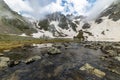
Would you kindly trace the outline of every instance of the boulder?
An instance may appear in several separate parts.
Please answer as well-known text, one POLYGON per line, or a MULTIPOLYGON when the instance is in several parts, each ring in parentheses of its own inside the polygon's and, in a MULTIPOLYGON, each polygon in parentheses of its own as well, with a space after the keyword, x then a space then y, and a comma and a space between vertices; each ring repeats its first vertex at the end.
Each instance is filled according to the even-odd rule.
POLYGON ((120 54, 114 58, 117 60, 120 61, 120 54))
POLYGON ((96 75, 98 77, 103 78, 106 74, 106 73, 100 70, 95 68, 89 64, 87 63, 79 69, 82 71, 87 71, 89 73, 96 75))
POLYGON ((56 54, 60 54, 61 52, 58 48, 52 47, 51 46, 48 50, 48 54, 55 55, 56 54))
POLYGON ((10 58, 6 57, 0 57, 0 68, 8 67, 10 60, 10 58))
POLYGON ((28 64, 41 59, 41 56, 34 56, 32 57, 31 57, 27 59, 24 61, 23 62, 27 64, 28 64))

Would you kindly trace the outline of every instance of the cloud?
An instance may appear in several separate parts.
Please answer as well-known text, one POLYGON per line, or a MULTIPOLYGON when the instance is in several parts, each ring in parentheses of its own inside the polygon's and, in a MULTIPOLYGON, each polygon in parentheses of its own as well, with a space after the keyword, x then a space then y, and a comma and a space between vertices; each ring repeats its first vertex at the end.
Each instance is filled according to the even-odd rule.
POLYGON ((23 1, 21 0, 4 0, 10 7, 11 8, 15 11, 17 12, 22 11, 27 11, 25 10, 29 11, 29 12, 33 10, 32 8, 23 1))
POLYGON ((87 16, 87 19, 90 20, 97 18, 100 14, 102 12, 107 8, 115 1, 118 1, 116 0, 97 0, 94 5, 91 9, 87 14, 88 18, 87 16))
POLYGON ((83 15, 88 16, 89 19, 93 19, 97 17, 100 13, 112 3, 116 0, 4 0, 13 10, 19 12, 23 15, 27 15, 32 16, 37 19, 41 19, 45 17, 45 15, 56 12, 60 12, 66 15, 69 14, 79 15, 83 15))
POLYGON ((45 16, 45 15, 59 11, 62 11, 63 9, 62 5, 61 7, 58 1, 57 3, 55 0, 46 0, 48 1, 44 0, 27 0, 29 5, 33 8, 33 12, 30 13, 31 15, 38 19, 44 18, 45 16))

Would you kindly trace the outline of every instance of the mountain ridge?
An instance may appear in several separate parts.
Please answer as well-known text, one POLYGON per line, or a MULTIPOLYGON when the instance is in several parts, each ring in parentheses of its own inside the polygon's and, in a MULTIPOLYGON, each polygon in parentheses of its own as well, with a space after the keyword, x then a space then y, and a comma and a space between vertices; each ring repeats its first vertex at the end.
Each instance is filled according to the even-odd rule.
POLYGON ((24 33, 29 34, 35 32, 37 32, 32 28, 31 24, 32 25, 29 21, 28 23, 28 20, 27 20, 16 12, 12 11, 8 6, 3 0, 0 0, 0 33, 3 34, 20 34, 24 33))
POLYGON ((103 12, 101 14, 96 20, 89 21, 85 21, 85 18, 87 17, 81 16, 76 17, 78 18, 74 18, 70 19, 70 14, 69 16, 65 16, 59 13, 59 15, 62 19, 61 15, 62 16, 65 18, 60 20, 54 20, 57 18, 53 19, 55 16, 56 18, 56 14, 52 14, 48 16, 51 16, 51 21, 50 18, 46 17, 46 19, 42 20, 40 20, 38 24, 39 30, 37 31, 41 31, 37 34, 38 36, 35 36, 35 34, 32 36, 39 37, 39 33, 40 34, 45 36, 49 36, 50 35, 52 37, 67 37, 72 38, 77 37, 82 38, 84 37, 85 40, 92 41, 118 41, 120 40, 119 36, 120 37, 119 33, 120 27, 120 19, 119 21, 120 17, 120 5, 119 7, 120 2, 116 3, 114 3, 103 12), (54 36, 54 34, 55 32, 60 33, 65 36, 57 35, 59 36, 54 36), (42 26, 43 24, 47 24, 47 28, 48 30, 43 30, 45 29, 42 29, 46 27, 42 26), (48 29, 54 29, 58 31, 51 31, 48 29), (80 35, 79 31, 82 31, 81 36, 82 37, 78 36, 80 35), (59 24, 61 23, 65 25, 62 25, 62 28, 59 24), (73 25, 69 24, 72 23, 73 25), (43 22, 46 21, 46 23, 43 22), (52 16, 55 15, 54 17, 52 16), (60 21, 62 20, 63 22, 60 21), (39 23, 44 23, 42 24, 39 23), (52 23, 52 28, 51 26, 52 23), (72 26, 75 25, 74 27, 72 26), (41 32, 42 30, 42 34, 41 32), (47 31, 47 33, 45 32, 47 31))

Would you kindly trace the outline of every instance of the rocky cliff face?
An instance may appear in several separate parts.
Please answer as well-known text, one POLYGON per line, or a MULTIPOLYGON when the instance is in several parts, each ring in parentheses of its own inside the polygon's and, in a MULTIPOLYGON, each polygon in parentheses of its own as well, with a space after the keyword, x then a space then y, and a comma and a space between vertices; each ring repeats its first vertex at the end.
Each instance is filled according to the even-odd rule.
POLYGON ((1 33, 5 34, 3 33, 10 34, 20 34, 24 33, 29 34, 35 32, 35 31, 32 27, 30 22, 29 22, 24 18, 15 12, 10 9, 3 0, 0 0, 0 33, 1 33))

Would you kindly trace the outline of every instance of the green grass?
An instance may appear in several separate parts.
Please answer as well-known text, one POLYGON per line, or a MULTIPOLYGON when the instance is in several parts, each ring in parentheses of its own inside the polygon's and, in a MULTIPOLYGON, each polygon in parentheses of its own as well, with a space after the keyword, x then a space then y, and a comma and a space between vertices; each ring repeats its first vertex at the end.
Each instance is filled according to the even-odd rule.
POLYGON ((66 38, 66 39, 61 38, 47 39, 38 39, 30 37, 23 37, 14 35, 0 34, 0 51, 6 50, 18 47, 26 45, 29 45, 35 43, 36 44, 49 43, 65 42, 72 42, 75 40, 71 39, 66 38))

